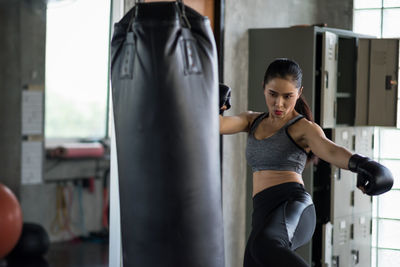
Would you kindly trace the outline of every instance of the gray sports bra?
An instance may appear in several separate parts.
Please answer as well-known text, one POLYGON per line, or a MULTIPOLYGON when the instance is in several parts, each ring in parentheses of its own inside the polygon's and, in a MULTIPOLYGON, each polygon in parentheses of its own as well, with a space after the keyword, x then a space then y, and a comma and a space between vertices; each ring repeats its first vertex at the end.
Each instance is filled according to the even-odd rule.
POLYGON ((288 127, 304 117, 303 115, 299 115, 289 121, 280 129, 270 137, 261 140, 255 139, 254 134, 255 130, 261 121, 268 116, 268 113, 263 113, 255 119, 250 128, 247 143, 246 152, 246 156, 248 163, 252 168, 253 172, 263 170, 274 170, 293 171, 300 174, 303 172, 307 159, 307 152, 295 142, 288 133, 288 127))

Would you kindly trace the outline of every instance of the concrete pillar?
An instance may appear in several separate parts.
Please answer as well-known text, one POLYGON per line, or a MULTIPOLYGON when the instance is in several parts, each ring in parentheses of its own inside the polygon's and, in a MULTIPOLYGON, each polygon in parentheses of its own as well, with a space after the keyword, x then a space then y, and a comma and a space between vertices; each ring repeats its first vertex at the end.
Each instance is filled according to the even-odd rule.
POLYGON ((0 130, 0 173, 0 182, 6 184, 17 195, 19 195, 21 180, 21 144, 22 140, 21 129, 21 101, 23 88, 29 85, 44 86, 45 74, 45 63, 46 2, 41 0, 13 0, 11 1, 0 1, 0 43, 0 130))

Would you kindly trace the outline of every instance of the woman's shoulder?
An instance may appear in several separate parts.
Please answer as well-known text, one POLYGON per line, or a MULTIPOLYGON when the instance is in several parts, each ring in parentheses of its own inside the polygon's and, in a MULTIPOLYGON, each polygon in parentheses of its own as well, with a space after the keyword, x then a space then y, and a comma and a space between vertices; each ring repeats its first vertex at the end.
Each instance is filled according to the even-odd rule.
POLYGON ((250 111, 245 111, 237 115, 244 123, 245 121, 246 126, 246 130, 244 131, 248 132, 249 131, 251 126, 256 119, 263 114, 265 113, 263 112, 257 112, 249 110, 250 111))
POLYGON ((257 112, 249 110, 250 111, 246 111, 242 113, 246 118, 250 125, 254 122, 255 119, 264 114, 266 113, 264 112, 257 112))
POLYGON ((322 130, 322 128, 316 123, 307 119, 308 118, 303 117, 302 118, 298 120, 298 122, 293 125, 296 130, 301 132, 304 134, 316 134, 321 132, 322 130))

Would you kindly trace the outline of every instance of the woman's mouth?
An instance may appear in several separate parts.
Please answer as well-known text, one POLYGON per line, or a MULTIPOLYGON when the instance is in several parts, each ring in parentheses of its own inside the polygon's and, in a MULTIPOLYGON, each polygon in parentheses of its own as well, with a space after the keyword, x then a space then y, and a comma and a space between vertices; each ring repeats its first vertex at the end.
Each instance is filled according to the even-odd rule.
POLYGON ((283 113, 283 111, 277 110, 274 111, 275 115, 282 115, 283 113))

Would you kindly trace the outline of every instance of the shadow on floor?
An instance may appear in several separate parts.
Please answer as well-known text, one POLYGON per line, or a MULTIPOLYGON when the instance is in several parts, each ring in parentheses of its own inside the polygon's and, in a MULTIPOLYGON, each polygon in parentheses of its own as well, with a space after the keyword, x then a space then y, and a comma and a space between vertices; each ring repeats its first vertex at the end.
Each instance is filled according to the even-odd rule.
POLYGON ((73 267, 108 267, 108 244, 106 243, 89 242, 81 241, 75 241, 73 242, 66 242, 52 243, 48 252, 44 257, 36 258, 21 258, 10 260, 6 262, 0 263, 0 267, 73 267))

